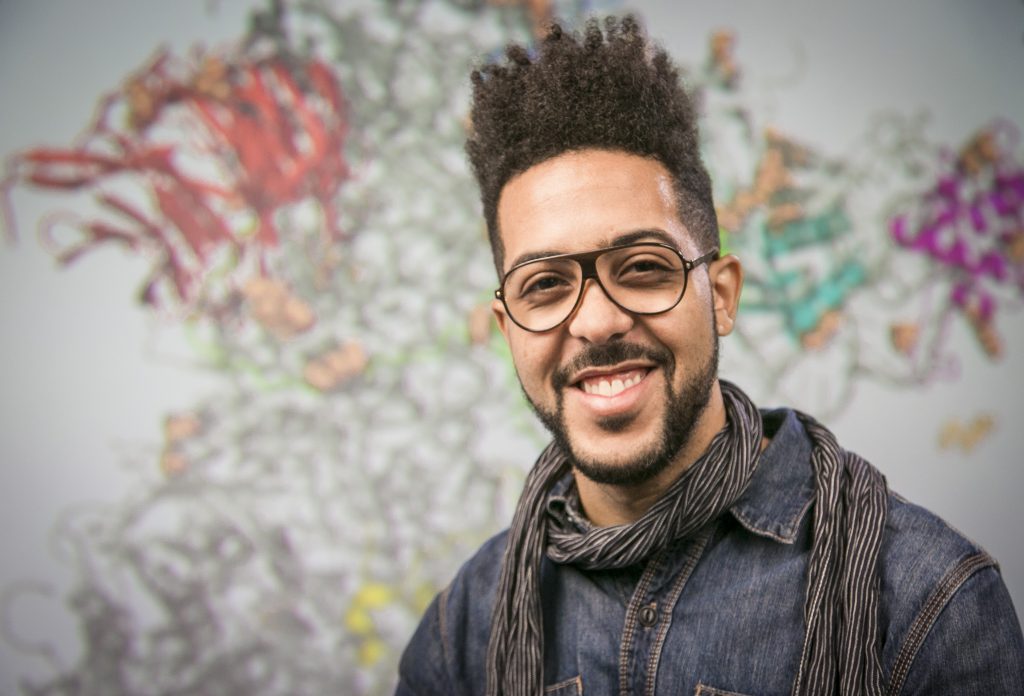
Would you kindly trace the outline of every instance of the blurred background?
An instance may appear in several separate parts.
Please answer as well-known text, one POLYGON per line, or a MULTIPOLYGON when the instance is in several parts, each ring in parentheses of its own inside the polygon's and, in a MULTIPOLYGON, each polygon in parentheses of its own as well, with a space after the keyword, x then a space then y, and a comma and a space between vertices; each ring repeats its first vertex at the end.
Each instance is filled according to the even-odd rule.
POLYGON ((525 472, 547 440, 525 405, 488 307, 495 280, 475 191, 463 155, 471 65, 498 57, 509 40, 530 43, 552 15, 577 28, 587 16, 633 11, 674 57, 700 105, 705 153, 715 183, 723 243, 748 269, 737 333, 723 342, 722 375, 739 383, 763 406, 790 405, 812 412, 885 473, 893 489, 941 515, 996 556, 1018 608, 1024 603, 1022 431, 1024 244, 1024 4, 1015 1, 873 0, 827 6, 807 0, 713 0, 622 2, 611 0, 261 0, 50 2, 3 0, 0 4, 0 198, 3 215, 0 233, 0 694, 384 694, 392 690, 398 656, 425 606, 481 541, 507 524, 525 472))

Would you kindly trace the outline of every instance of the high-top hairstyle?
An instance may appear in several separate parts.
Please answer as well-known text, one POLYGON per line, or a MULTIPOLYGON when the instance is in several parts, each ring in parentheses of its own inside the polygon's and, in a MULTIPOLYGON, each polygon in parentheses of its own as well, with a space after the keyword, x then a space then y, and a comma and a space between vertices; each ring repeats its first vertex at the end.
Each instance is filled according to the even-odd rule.
POLYGON ((701 160, 695 110, 681 84, 675 67, 663 48, 648 41, 635 19, 629 15, 620 21, 607 17, 604 33, 596 19, 587 23, 582 37, 567 34, 555 23, 541 42, 535 58, 521 45, 509 45, 505 64, 491 64, 473 72, 472 129, 465 148, 481 191, 482 204, 494 260, 499 276, 503 273, 504 250, 497 221, 497 206, 502 189, 511 178, 546 160, 569 151, 592 148, 627 152, 657 159, 673 176, 678 215, 703 252, 718 246, 718 232, 710 178, 701 160))

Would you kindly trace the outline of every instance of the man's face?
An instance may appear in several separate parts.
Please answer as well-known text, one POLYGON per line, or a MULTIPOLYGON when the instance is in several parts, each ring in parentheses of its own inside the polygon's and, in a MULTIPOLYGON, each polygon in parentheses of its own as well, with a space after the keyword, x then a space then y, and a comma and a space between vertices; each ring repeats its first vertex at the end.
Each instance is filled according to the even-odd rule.
MULTIPOLYGON (((522 388, 538 415, 574 460, 575 468, 597 483, 638 484, 658 476, 687 445, 691 434, 700 429, 708 400, 717 385, 717 336, 707 269, 702 266, 691 271, 685 295, 676 307, 660 315, 635 315, 616 306, 596 283, 588 280, 578 309, 561 325, 543 333, 530 333, 511 322, 501 302, 493 304, 498 323, 509 344, 522 388)), ((504 272, 526 257, 586 251, 634 241, 660 241, 676 247, 690 260, 711 250, 697 248, 678 217, 671 177, 658 161, 620 152, 587 150, 558 156, 533 167, 507 182, 498 203, 498 221, 505 252, 504 272)))

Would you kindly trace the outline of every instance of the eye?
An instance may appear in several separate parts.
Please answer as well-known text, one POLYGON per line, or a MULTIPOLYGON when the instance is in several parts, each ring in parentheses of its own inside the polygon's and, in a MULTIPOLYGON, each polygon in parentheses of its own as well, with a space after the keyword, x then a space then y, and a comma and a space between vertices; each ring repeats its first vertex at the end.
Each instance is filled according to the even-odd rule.
POLYGON ((642 258, 644 259, 631 260, 629 264, 623 271, 626 272, 642 273, 664 271, 671 271, 672 269, 663 259, 657 258, 642 258))
POLYGON ((563 289, 571 288, 571 283, 568 279, 552 273, 544 273, 535 275, 525 281, 520 289, 519 294, 522 298, 527 298, 532 295, 551 294, 559 291, 563 289))
POLYGON ((659 283, 677 273, 681 268, 678 262, 666 256, 650 253, 632 255, 619 266, 616 276, 617 281, 624 284, 638 284, 659 283))
POLYGON ((579 281, 574 262, 569 262, 563 260, 545 260, 525 265, 514 270, 506 282, 512 300, 526 306, 537 308, 553 305, 564 301, 577 290, 579 281))

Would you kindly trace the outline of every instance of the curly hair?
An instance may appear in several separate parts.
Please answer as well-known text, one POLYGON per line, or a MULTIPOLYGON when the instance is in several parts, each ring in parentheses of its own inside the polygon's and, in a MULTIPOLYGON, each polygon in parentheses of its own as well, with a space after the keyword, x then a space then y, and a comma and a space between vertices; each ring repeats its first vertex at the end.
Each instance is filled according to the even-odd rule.
POLYGON ((718 231, 710 177, 701 160, 695 110, 666 51, 646 38, 635 18, 628 15, 620 21, 613 17, 606 18, 604 32, 596 20, 589 20, 582 36, 567 34, 557 22, 551 26, 534 57, 521 44, 507 47, 505 64, 490 64, 473 71, 472 127, 465 148, 480 188, 484 214, 497 273, 502 274, 504 250, 497 222, 497 206, 502 189, 509 180, 533 166, 565 152, 590 148, 626 152, 658 160, 673 177, 678 215, 702 249, 718 246, 718 231))

